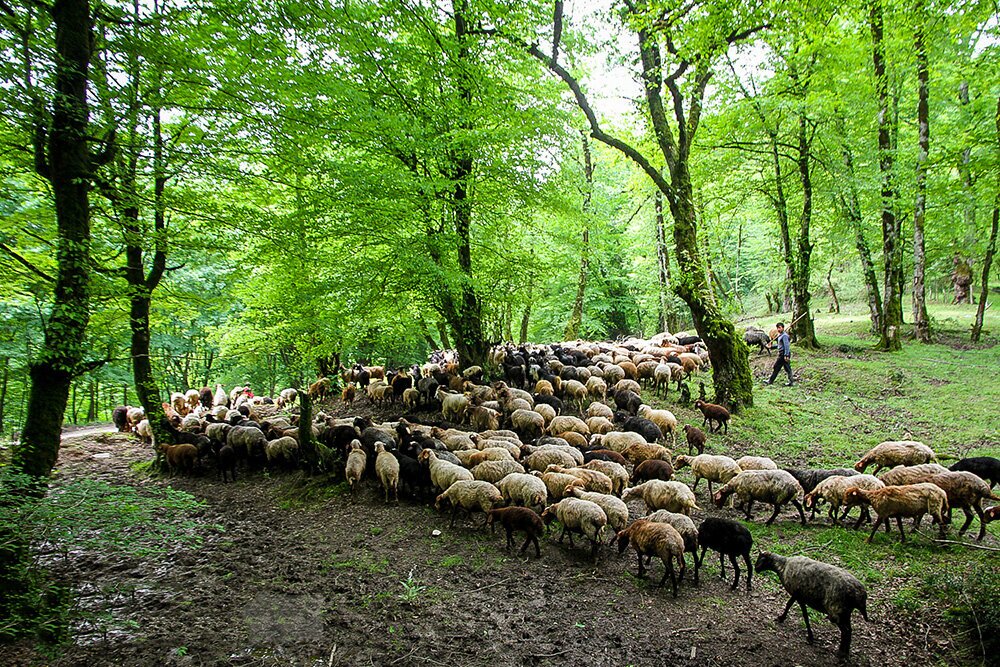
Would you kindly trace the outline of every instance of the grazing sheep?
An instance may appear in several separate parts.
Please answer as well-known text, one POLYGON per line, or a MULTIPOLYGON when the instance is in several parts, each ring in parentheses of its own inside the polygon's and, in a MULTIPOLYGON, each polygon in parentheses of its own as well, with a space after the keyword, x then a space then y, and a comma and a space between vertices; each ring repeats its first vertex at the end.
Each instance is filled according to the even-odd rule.
POLYGON ((877 514, 872 531, 866 540, 869 544, 882 523, 888 528, 890 519, 895 518, 901 537, 901 543, 906 541, 901 519, 905 517, 914 517, 918 522, 924 514, 931 514, 939 525, 940 536, 943 540, 945 532, 945 514, 948 510, 947 493, 936 485, 931 483, 918 483, 913 485, 897 486, 886 486, 880 489, 868 490, 855 487, 849 488, 844 495, 844 503, 849 507, 862 504, 870 504, 877 514))
POLYGON ((673 476, 673 468, 670 462, 657 459, 650 459, 642 462, 634 467, 631 479, 632 484, 637 484, 646 481, 654 479, 665 481, 670 481, 673 476))
POLYGON ((234 426, 229 431, 227 437, 227 443, 239 454, 252 461, 259 461, 266 458, 266 448, 267 440, 265 434, 259 428, 252 426, 234 426))
POLYGON ((527 441, 538 437, 545 431, 546 425, 544 417, 540 414, 530 409, 518 409, 511 413, 509 420, 511 426, 520 438, 527 441))
POLYGON ((704 400, 699 399, 694 402, 694 407, 702 412, 704 417, 703 426, 708 425, 711 432, 717 432, 721 430, 725 427, 725 433, 728 433, 728 423, 731 417, 729 411, 723 406, 705 402, 704 400))
POLYGON ((345 467, 345 476, 350 486, 353 497, 359 485, 364 474, 367 463, 367 456, 359 440, 355 440, 350 443, 350 448, 345 467))
POLYGON ((139 436, 142 444, 149 444, 154 442, 154 434, 148 419, 141 419, 134 428, 135 433, 139 436))
POLYGON ((677 597, 677 579, 673 567, 673 560, 677 561, 682 579, 686 566, 683 559, 684 549, 683 538, 673 526, 667 523, 652 522, 646 519, 638 519, 627 528, 617 533, 619 555, 624 552, 630 542, 637 554, 638 566, 638 577, 645 578, 645 570, 643 556, 660 558, 664 567, 664 575, 658 584, 661 588, 664 584, 668 575, 671 579, 673 597, 677 597))
POLYGON ((544 418, 546 426, 557 416, 557 412, 552 406, 545 403, 536 403, 532 410, 540 415, 544 418))
POLYGON ((599 416, 595 416, 587 418, 586 423, 592 434, 605 434, 615 430, 615 426, 611 420, 605 417, 599 416))
POLYGON ((534 511, 525 507, 506 507, 487 510, 487 524, 491 526, 491 532, 498 520, 506 533, 506 548, 514 547, 513 534, 515 530, 523 531, 526 539, 518 553, 524 554, 529 544, 533 543, 536 549, 536 557, 540 557, 540 548, 538 538, 544 534, 544 525, 540 516, 534 511))
POLYGON ((392 495, 396 504, 398 504, 398 489, 400 477, 400 464, 396 457, 390 452, 385 449, 385 445, 381 442, 375 444, 376 453, 375 468, 377 476, 385 491, 385 503, 389 502, 390 494, 392 495))
POLYGON ((806 524, 805 514, 799 499, 804 495, 802 487, 792 475, 783 470, 751 470, 742 472, 734 477, 713 496, 716 504, 719 508, 729 496, 735 493, 740 502, 746 504, 746 519, 751 521, 753 501, 759 501, 774 505, 774 511, 764 525, 771 525, 779 513, 782 506, 791 502, 799 512, 802 525, 806 524))
POLYGON ((629 462, 621 453, 610 450, 597 448, 598 449, 589 449, 582 453, 585 461, 600 460, 614 462, 626 467, 629 462))
POLYGON ((441 402, 441 409, 444 419, 458 423, 464 422, 469 405, 469 399, 463 393, 450 393, 442 387, 437 390, 436 398, 441 402))
POLYGON ((216 454, 216 460, 219 476, 222 478, 223 482, 227 481, 227 472, 229 477, 234 483, 236 477, 237 455, 233 448, 227 444, 223 444, 216 454))
POLYGON ((459 509, 465 510, 468 515, 478 511, 485 513, 502 505, 503 499, 498 489, 492 483, 476 480, 459 480, 452 484, 435 499, 435 509, 439 512, 450 505, 452 509, 452 515, 449 527, 453 525, 459 509))
POLYGON ((594 459, 579 467, 597 471, 602 473, 608 477, 612 483, 612 493, 616 496, 620 496, 629 483, 629 474, 625 467, 621 464, 611 461, 594 459))
POLYGON ((807 607, 811 607, 825 614, 842 631, 838 652, 841 658, 849 656, 852 632, 851 623, 852 612, 856 609, 860 611, 863 618, 868 621, 866 606, 867 592, 863 584, 846 570, 802 556, 786 557, 762 551, 756 563, 756 572, 771 571, 776 573, 790 598, 783 612, 777 619, 779 623, 784 621, 793 603, 798 603, 802 611, 807 631, 808 642, 812 643, 814 639, 810 624, 807 607))
POLYGON ((592 502, 601 507, 607 518, 607 526, 616 533, 624 528, 628 522, 629 514, 627 505, 618 498, 611 495, 587 491, 576 485, 569 485, 566 490, 566 497, 573 497, 592 502))
POLYGON ((265 446, 266 459, 268 464, 275 463, 281 463, 286 465, 293 466, 296 462, 299 449, 299 444, 297 440, 289 436, 283 436, 267 442, 265 446))
POLYGON ((473 429, 477 431, 494 430, 499 428, 499 424, 500 412, 481 406, 474 406, 469 411, 469 422, 473 429))
POLYGON ((591 557, 597 560, 600 541, 600 536, 607 524, 607 517, 603 509, 595 503, 577 498, 564 498, 553 504, 546 507, 541 516, 546 526, 554 520, 558 520, 562 528, 559 539, 560 543, 568 532, 570 539, 570 546, 573 547, 573 534, 578 533, 590 540, 592 546, 591 557))
POLYGON ((743 471, 750 470, 776 470, 777 466, 773 460, 766 457, 748 456, 744 456, 736 461, 737 466, 743 471))
POLYGON ((676 434, 678 422, 673 413, 668 410, 663 409, 655 410, 647 405, 641 405, 638 410, 638 416, 652 421, 660 430, 663 435, 670 433, 672 445, 676 444, 676 434))
POLYGON ((617 408, 631 414, 636 414, 642 402, 639 394, 632 391, 621 389, 616 389, 612 391, 612 398, 617 408))
POLYGON ((638 465, 647 460, 657 460, 670 461, 672 457, 670 450, 660 445, 652 444, 633 444, 623 452, 623 456, 634 465, 638 465))
POLYGON ((435 451, 423 449, 418 456, 418 461, 429 469, 432 485, 442 491, 446 490, 454 483, 458 481, 473 481, 474 477, 470 471, 461 466, 439 458, 435 451))
POLYGON ((471 469, 474 479, 489 482, 495 484, 508 475, 518 473, 524 474, 525 470, 523 466, 515 461, 511 460, 486 460, 471 469))
POLYGON ((708 479, 709 495, 713 493, 712 486, 713 482, 725 484, 742 472, 737 462, 728 456, 701 454, 694 457, 686 455, 678 455, 674 461, 673 466, 676 471, 690 465, 695 480, 692 490, 696 490, 701 478, 708 479))
POLYGON ((431 437, 440 440, 449 451, 470 450, 478 449, 476 445, 479 435, 473 434, 453 429, 445 430, 438 428, 431 428, 431 437))
POLYGON ((117 406, 112 412, 112 420, 116 427, 119 433, 123 433, 129 431, 128 416, 128 406, 117 406))
POLYGON ((854 466, 858 472, 864 472, 869 465, 875 464, 874 475, 883 468, 891 468, 898 465, 910 466, 932 462, 936 462, 936 456, 930 448, 922 443, 915 441, 885 441, 868 451, 854 466))
POLYGON ((298 391, 294 388, 287 388, 280 391, 279 397, 281 401, 279 407, 291 406, 295 404, 298 398, 298 391))
POLYGON ((929 481, 932 476, 949 472, 947 468, 936 463, 918 464, 920 465, 907 466, 901 465, 882 472, 879 477, 885 485, 898 486, 929 481))
POLYGON ((353 403, 356 397, 356 389, 353 383, 349 382, 344 387, 342 390, 341 395, 342 400, 345 404, 349 404, 353 403))
MULTIPOLYGON (((846 518, 846 510, 844 517, 838 517, 839 510, 843 502, 844 495, 849 488, 857 487, 869 490, 885 487, 883 482, 872 475, 861 474, 850 476, 834 476, 824 479, 810 492, 804 496, 804 506, 808 509, 812 509, 814 515, 819 504, 823 499, 829 503, 828 516, 835 524, 839 524, 842 518, 846 518)), ((858 527, 866 518, 870 519, 867 510, 867 506, 863 506, 861 515, 858 521, 858 527)))
POLYGON ((180 469, 188 473, 192 473, 198 459, 198 450, 194 445, 188 444, 182 444, 172 445, 162 444, 158 447, 165 455, 169 470, 171 474, 174 474, 180 469))
POLYGON ((513 473, 506 476, 496 484, 506 502, 515 505, 533 508, 544 509, 547 500, 548 490, 544 481, 534 475, 521 473, 513 473))
POLYGON ((696 449, 699 454, 703 454, 708 436, 698 427, 685 424, 684 429, 689 450, 689 456, 696 449))
POLYGON ((649 521, 668 524, 674 527, 683 539, 684 551, 691 554, 694 567, 694 583, 699 583, 698 538, 698 530, 694 523, 689 516, 664 510, 657 510, 644 518, 649 521))
POLYGON ((589 446, 587 437, 579 433, 572 431, 558 432, 556 436, 568 442, 568 445, 581 450, 589 446))
POLYGON ((614 419, 614 413, 611 408, 603 403, 597 402, 592 402, 588 408, 586 414, 587 417, 602 417, 608 420, 614 419))
POLYGON ((600 436, 593 436, 591 439, 591 445, 618 452, 623 453, 630 447, 634 445, 645 445, 649 443, 638 433, 622 431, 614 431, 600 436))
POLYGON ((607 384, 603 378, 595 376, 591 376, 586 382, 586 388, 590 396, 599 400, 606 400, 608 388, 607 384))
POLYGON ((553 419, 548 426, 548 430, 550 434, 557 435, 568 432, 574 432, 584 436, 588 437, 592 434, 584 421, 576 417, 565 415, 560 415, 553 419))
POLYGON ((949 467, 949 471, 962 471, 974 473, 984 480, 988 482, 991 490, 998 483, 1000 483, 1000 459, 992 457, 974 457, 962 459, 949 467))
POLYGON ((531 470, 536 470, 544 472, 549 465, 558 465, 570 467, 577 465, 576 460, 571 454, 561 448, 548 446, 538 448, 526 457, 522 461, 526 469, 531 470))
POLYGON ((535 472, 530 473, 542 480, 548 490, 548 495, 553 501, 557 501, 565 497, 567 487, 574 484, 578 479, 576 476, 565 473, 549 472, 535 472))
POLYGON ((746 583, 747 593, 751 591, 753 569, 751 565, 750 554, 754 539, 748 529, 739 522, 731 519, 719 517, 708 517, 698 526, 698 541, 701 548, 701 553, 698 559, 698 567, 702 565, 706 552, 710 549, 719 553, 721 578, 725 579, 725 567, 724 556, 728 556, 736 575, 730 590, 736 590, 739 584, 740 572, 736 557, 742 557, 746 567, 746 583))
POLYGON ((218 445, 224 444, 227 440, 227 436, 232 427, 230 424, 224 423, 210 423, 206 425, 205 434, 212 442, 218 445))
POLYGON ((637 416, 630 416, 622 422, 621 431, 639 433, 648 443, 657 443, 663 440, 663 433, 659 427, 653 421, 637 416))
POLYGON ((851 468, 823 469, 807 469, 785 468, 800 484, 805 492, 809 492, 813 490, 819 482, 829 477, 836 476, 854 476, 860 474, 851 468))
POLYGON ((980 531, 976 540, 981 541, 985 535, 987 522, 984 518, 983 508, 981 504, 983 499, 1000 500, 1000 496, 993 495, 987 482, 973 473, 965 471, 948 471, 948 472, 933 476, 928 481, 940 487, 946 492, 948 505, 947 523, 951 523, 951 511, 955 508, 961 508, 967 518, 958 532, 961 536, 967 530, 973 519, 973 515, 970 509, 974 510, 980 521, 980 531))
POLYGON ((622 496, 622 501, 627 501, 633 497, 641 497, 648 512, 663 509, 674 512, 690 515, 691 509, 702 509, 697 506, 694 493, 688 486, 680 482, 656 480, 650 480, 638 485, 628 488, 622 496))

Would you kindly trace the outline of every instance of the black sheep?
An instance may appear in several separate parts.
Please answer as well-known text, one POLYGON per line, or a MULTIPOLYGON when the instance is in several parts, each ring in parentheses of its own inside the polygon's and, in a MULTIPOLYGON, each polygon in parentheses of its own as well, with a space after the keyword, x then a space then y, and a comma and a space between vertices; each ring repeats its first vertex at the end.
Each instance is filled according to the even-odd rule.
POLYGON ((737 556, 742 557, 747 569, 746 579, 747 591, 751 591, 752 571, 750 553, 753 543, 752 535, 746 527, 739 522, 731 519, 715 517, 707 517, 698 528, 698 541, 701 548, 701 552, 697 565, 700 569, 707 549, 719 552, 720 560, 721 576, 725 578, 724 556, 728 556, 735 571, 735 578, 731 590, 737 589, 740 576, 740 569, 737 563, 737 556))
POLYGON ((203 407, 210 410, 213 406, 214 395, 212 390, 207 386, 200 389, 199 394, 200 398, 200 402, 203 407))
POLYGON ((626 412, 631 415, 635 415, 642 404, 641 398, 634 392, 626 390, 617 390, 613 392, 612 397, 618 409, 626 412))
POLYGON ((128 410, 128 406, 117 406, 112 413, 112 420, 119 432, 126 432, 128 429, 128 421, 127 416, 128 410))
POLYGON ((948 470, 970 472, 977 475, 988 483, 991 489, 1000 481, 1000 459, 992 457, 973 457, 971 458, 965 458, 952 465, 948 470))
POLYGON ((216 459, 219 475, 225 483, 227 480, 227 471, 233 482, 235 482, 236 474, 237 456, 234 449, 230 445, 226 444, 217 450, 216 459))
POLYGON ((562 400, 554 396, 551 396, 539 394, 533 394, 533 399, 536 404, 543 403, 551 406, 555 410, 557 415, 561 414, 562 400))
POLYGON ((637 416, 630 416, 623 423, 622 430, 628 432, 634 432, 642 435, 645 440, 650 443, 656 443, 663 439, 663 435, 661 430, 653 421, 637 416))

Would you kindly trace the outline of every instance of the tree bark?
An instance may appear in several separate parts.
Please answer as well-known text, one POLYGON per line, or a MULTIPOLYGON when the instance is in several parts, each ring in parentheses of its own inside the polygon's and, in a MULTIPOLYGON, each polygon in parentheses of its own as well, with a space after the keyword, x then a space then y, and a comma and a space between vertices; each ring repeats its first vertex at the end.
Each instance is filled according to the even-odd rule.
POLYGON ((564 332, 563 339, 568 341, 577 339, 582 321, 582 315, 589 270, 589 222, 593 189, 593 176, 594 168, 587 133, 583 132, 582 143, 583 148, 585 183, 582 206, 582 214, 584 225, 581 241, 581 254, 579 274, 576 294, 571 314, 564 332))
POLYGON ((5 412, 9 375, 10 357, 4 357, 3 362, 3 370, 2 379, 0 379, 0 436, 5 432, 5 412))
POLYGON ((56 0, 50 8, 55 27, 55 89, 51 127, 46 151, 44 128, 39 128, 36 149, 39 169, 51 182, 57 225, 57 272, 52 311, 45 329, 45 342, 38 359, 30 366, 31 385, 23 433, 12 457, 13 468, 36 478, 44 478, 49 475, 58 455, 62 424, 72 378, 79 373, 84 354, 84 336, 90 315, 90 213, 88 195, 92 167, 88 144, 89 109, 87 99, 87 85, 93 35, 90 8, 87 0, 56 0))
POLYGON ((916 57, 918 84, 918 153, 916 167, 916 193, 914 209, 914 240, 913 313, 915 328, 915 335, 918 341, 926 343, 931 342, 930 322, 926 306, 925 271, 926 263, 924 233, 926 201, 927 162, 929 153, 929 69, 924 30, 925 26, 924 0, 915 0, 914 7, 915 21, 914 42, 916 57))
POLYGON ((827 277, 827 283, 831 296, 832 301, 830 311, 839 314, 840 312, 840 305, 832 280, 832 273, 834 266, 834 262, 831 262, 827 277))
MULTIPOLYGON (((989 292, 989 279, 997 244, 998 230, 1000 223, 1000 175, 998 175, 995 199, 993 204, 991 233, 984 259, 981 281, 981 293, 971 334, 971 341, 976 343, 980 340, 989 292)), ((996 134, 998 149, 1000 149, 1000 96, 998 96, 995 120, 996 134)))
POLYGON ((663 213, 663 193, 657 190, 655 194, 656 232, 657 253, 659 273, 659 302, 660 306, 659 321, 659 330, 673 333, 679 330, 678 317, 671 292, 671 282, 669 258, 669 251, 666 243, 665 230, 665 219, 663 213))
POLYGON ((792 284, 793 302, 794 308, 792 317, 794 324, 790 327, 797 344, 805 348, 814 349, 819 347, 815 334, 814 320, 810 311, 810 284, 811 254, 814 247, 810 240, 810 233, 812 210, 811 155, 811 138, 807 119, 804 112, 800 114, 799 122, 797 163, 803 195, 802 209, 799 222, 799 232, 797 238, 797 256, 794 264, 794 278, 792 284))
POLYGON ((893 170, 893 152, 890 139, 895 130, 891 115, 883 35, 883 13, 882 0, 871 0, 869 10, 875 90, 878 98, 878 145, 879 167, 882 178, 881 193, 881 211, 884 265, 884 298, 880 327, 878 348, 887 351, 901 350, 900 330, 903 320, 901 303, 899 275, 902 259, 901 237, 899 220, 895 213, 898 197, 893 170))

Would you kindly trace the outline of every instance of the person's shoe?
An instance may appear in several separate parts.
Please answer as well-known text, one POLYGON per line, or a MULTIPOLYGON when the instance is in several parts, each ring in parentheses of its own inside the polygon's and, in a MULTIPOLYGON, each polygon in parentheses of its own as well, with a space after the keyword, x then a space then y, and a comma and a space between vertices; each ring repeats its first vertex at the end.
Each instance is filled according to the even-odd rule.
POLYGON ((783 385, 789 387, 791 386, 794 386, 794 383, 792 382, 787 382, 783 385))
POLYGON ((765 381, 764 380, 764 385, 765 385, 769 386, 773 384, 773 382, 769 380, 765 381))

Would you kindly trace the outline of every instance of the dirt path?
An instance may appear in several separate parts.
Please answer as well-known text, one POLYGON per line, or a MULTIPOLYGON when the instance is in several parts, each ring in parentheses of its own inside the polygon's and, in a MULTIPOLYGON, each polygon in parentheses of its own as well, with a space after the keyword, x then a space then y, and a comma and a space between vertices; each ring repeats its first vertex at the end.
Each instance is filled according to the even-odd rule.
MULTIPOLYGON (((355 502, 342 494, 311 505, 293 504, 282 496, 288 479, 280 475, 242 476, 236 483, 220 484, 207 472, 198 477, 155 480, 137 476, 129 465, 147 458, 148 451, 125 436, 67 437, 58 467, 62 479, 86 476, 137 486, 170 484, 206 501, 201 520, 225 527, 222 533, 208 532, 202 548, 141 561, 121 562, 83 553, 53 571, 75 586, 82 608, 92 612, 91 620, 78 624, 74 641, 55 661, 24 650, 0 649, 0 664, 105 665, 486 665, 733 665, 737 666, 834 665, 838 630, 815 615, 816 645, 807 645, 799 616, 779 626, 774 620, 786 599, 772 576, 755 577, 753 593, 733 592, 718 577, 718 560, 707 557, 698 588, 686 578, 676 599, 655 585, 662 570, 655 562, 650 581, 636 579, 634 555, 621 557, 606 548, 596 567, 584 546, 560 545, 553 534, 543 540, 541 559, 516 557, 503 549, 503 537, 462 521, 453 529, 429 507, 407 503, 386 507, 374 485, 364 488, 355 502)), ((934 642, 915 636, 907 619, 898 618, 884 595, 872 590, 869 607, 874 624, 855 619, 854 665, 928 665, 946 658, 934 642)))

